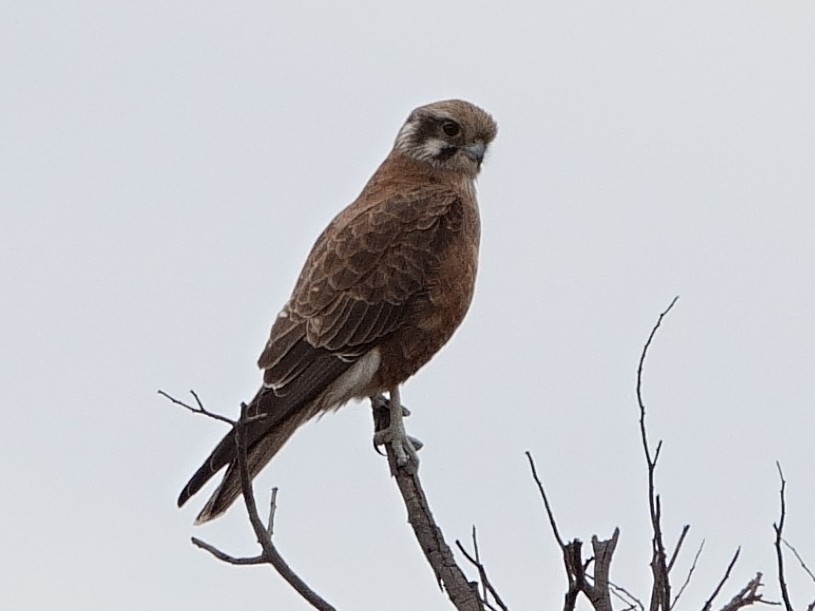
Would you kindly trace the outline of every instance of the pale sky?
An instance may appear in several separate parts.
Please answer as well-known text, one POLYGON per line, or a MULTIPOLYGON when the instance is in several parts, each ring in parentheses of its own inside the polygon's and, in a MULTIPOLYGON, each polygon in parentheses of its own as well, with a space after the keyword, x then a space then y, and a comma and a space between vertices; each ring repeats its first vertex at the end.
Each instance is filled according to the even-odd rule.
MULTIPOLYGON (((254 361, 314 239, 331 217, 352 200, 389 150, 398 129, 413 107, 450 96, 467 99, 491 111, 501 127, 478 182, 483 224, 480 276, 473 308, 452 343, 402 389, 409 432, 424 441, 421 475, 437 518, 451 543, 477 525, 491 578, 513 610, 561 608, 566 577, 522 452, 532 450, 551 495, 564 538, 608 537, 616 525, 622 531, 612 571, 614 581, 648 599, 650 533, 634 389, 637 358, 656 317, 677 293, 681 298, 654 343, 644 381, 652 441, 665 440, 658 477, 667 541, 672 544, 684 523, 693 525, 675 580, 679 584, 701 539, 707 543, 683 608, 700 608, 739 544, 743 552, 721 604, 762 570, 769 598, 777 600, 772 523, 778 516, 778 459, 788 480, 786 538, 815 566, 813 463, 815 340, 815 3, 736 0, 679 2, 315 2, 284 9, 276 2, 6 2, 0 11, 0 383, 3 398, 0 545, 0 604, 7 609, 155 610, 244 608, 309 609, 269 567, 229 568, 188 543, 193 534, 237 555, 257 553, 242 506, 208 526, 191 526, 205 494, 179 512, 174 501, 183 484, 225 431, 221 425, 187 413, 156 396, 157 388, 180 395, 193 387, 211 408, 233 416, 260 384, 254 361)), ((385 460, 372 451, 369 406, 359 403, 302 428, 255 483, 263 506, 272 485, 280 487, 276 542, 293 567, 338 609, 360 611, 450 610, 415 542, 385 460)), ((788 582, 800 608, 815 598, 815 585, 788 557, 788 582)))

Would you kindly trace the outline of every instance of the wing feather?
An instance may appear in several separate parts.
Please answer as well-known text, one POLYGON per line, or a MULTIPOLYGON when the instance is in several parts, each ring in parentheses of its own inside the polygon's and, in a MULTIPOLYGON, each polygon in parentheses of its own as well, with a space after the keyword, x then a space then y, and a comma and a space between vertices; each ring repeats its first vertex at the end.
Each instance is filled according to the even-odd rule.
POLYGON ((455 230, 455 219, 460 208, 460 196, 450 188, 439 185, 387 198, 383 191, 369 193, 367 198, 354 203, 336 217, 315 243, 282 316, 274 322, 269 341, 259 360, 259 366, 266 369, 264 379, 279 393, 308 366, 309 361, 324 353, 348 359, 361 355, 408 321, 417 301, 424 296, 429 269, 438 262, 438 241, 441 228, 455 230))

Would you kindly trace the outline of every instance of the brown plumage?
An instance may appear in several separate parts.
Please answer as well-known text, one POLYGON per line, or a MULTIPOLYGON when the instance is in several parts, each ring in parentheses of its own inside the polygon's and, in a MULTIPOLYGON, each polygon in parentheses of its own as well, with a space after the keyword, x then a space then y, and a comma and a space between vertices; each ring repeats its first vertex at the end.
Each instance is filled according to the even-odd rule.
MULTIPOLYGON (((475 181, 486 149, 497 133, 496 123, 485 111, 462 100, 447 100, 414 109, 397 136, 394 148, 355 200, 332 221, 317 240, 308 257, 291 296, 272 326, 270 338, 257 364, 264 370, 262 387, 250 403, 248 415, 263 413, 267 416, 250 424, 247 431, 248 467, 253 478, 300 425, 321 412, 337 408, 352 398, 362 398, 388 391, 399 417, 398 386, 425 364, 450 338, 469 308, 475 281, 480 230, 475 181)), ((222 481, 197 518, 202 523, 222 514, 240 494, 234 436, 228 433, 190 480, 177 500, 180 507, 223 467, 228 466, 222 481)), ((394 430, 388 442, 404 443, 404 430, 394 430)))

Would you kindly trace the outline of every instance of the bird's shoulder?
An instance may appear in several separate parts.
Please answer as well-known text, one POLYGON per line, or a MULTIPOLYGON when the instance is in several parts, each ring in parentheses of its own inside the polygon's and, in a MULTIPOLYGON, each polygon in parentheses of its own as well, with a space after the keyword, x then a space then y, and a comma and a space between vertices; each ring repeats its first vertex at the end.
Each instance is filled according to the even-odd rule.
MULTIPOLYGON (((462 231, 467 192, 455 184, 430 176, 420 168, 389 166, 387 161, 371 179, 356 200, 336 216, 318 238, 301 272, 290 299, 273 326, 268 350, 282 347, 300 335, 312 345, 339 351, 367 344, 392 331, 402 323, 413 299, 420 298, 426 288, 428 272, 443 255, 445 243, 462 231)), ((275 359, 262 358, 264 364, 275 359)))
POLYGON ((401 302, 421 287, 427 265, 440 255, 442 234, 455 234, 461 227, 468 193, 456 184, 439 179, 421 168, 415 169, 410 166, 392 168, 384 163, 382 168, 373 176, 357 199, 335 217, 317 240, 303 268, 292 296, 291 305, 297 313, 307 316, 322 310, 340 294, 373 303, 379 301, 401 302))

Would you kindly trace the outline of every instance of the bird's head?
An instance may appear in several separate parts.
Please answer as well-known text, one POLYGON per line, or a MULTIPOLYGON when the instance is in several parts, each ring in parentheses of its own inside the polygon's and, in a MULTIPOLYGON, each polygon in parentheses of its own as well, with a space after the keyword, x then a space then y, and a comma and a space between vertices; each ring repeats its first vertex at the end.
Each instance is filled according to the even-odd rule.
POLYGON ((434 168, 461 173, 471 178, 477 175, 488 146, 497 135, 497 125, 491 116, 481 108, 461 100, 446 100, 419 107, 412 111, 396 138, 394 150, 414 159, 431 164, 434 168))

